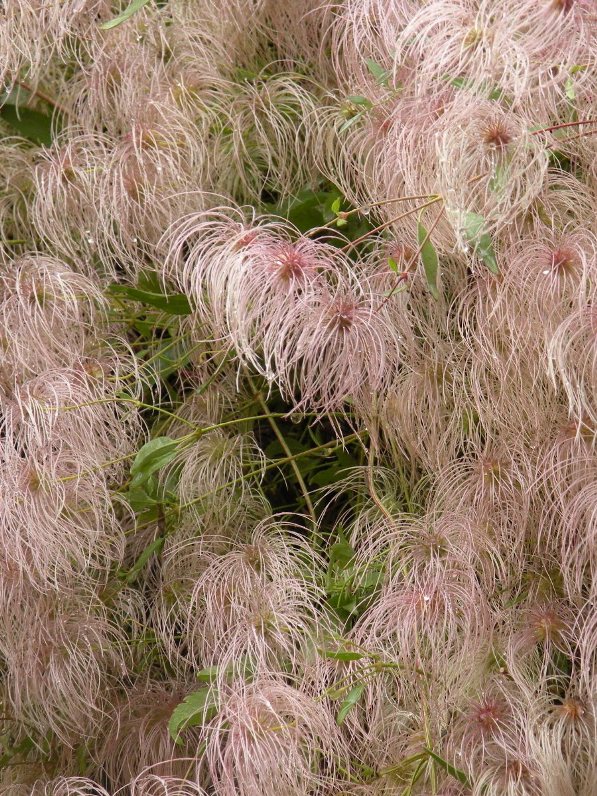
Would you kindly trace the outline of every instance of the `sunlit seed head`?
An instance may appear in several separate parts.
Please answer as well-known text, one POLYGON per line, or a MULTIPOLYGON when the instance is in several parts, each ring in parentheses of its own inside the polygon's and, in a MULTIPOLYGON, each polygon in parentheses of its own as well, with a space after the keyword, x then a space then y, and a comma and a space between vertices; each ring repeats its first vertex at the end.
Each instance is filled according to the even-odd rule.
POLYGON ((35 467, 30 467, 25 470, 23 475, 25 480, 28 491, 32 493, 39 491, 42 483, 41 477, 35 467))
POLYGON ((339 332, 348 332, 351 328, 354 322, 357 310, 357 306, 353 301, 342 299, 334 303, 329 309, 330 321, 330 326, 339 332))
POLYGON ((247 544, 244 549, 244 559, 251 567, 257 571, 261 571, 263 560, 263 552, 258 545, 252 544, 247 544))
POLYGON ((312 269, 312 264, 303 254, 290 244, 279 244, 276 251, 273 252, 272 264, 273 270, 280 279, 287 282, 300 279, 304 274, 312 269))
POLYGON ((558 12, 566 13, 566 14, 570 12, 574 6, 576 0, 551 0, 552 8, 558 12))
POLYGON ((431 560, 444 557, 448 551, 448 546, 446 538, 441 534, 431 529, 428 533, 422 534, 415 548, 415 554, 422 560, 431 560))
POLYGON ((259 233, 259 229, 248 229, 240 235, 235 241, 232 247, 233 251, 240 251, 244 249, 250 245, 257 237, 259 233))
POLYGON ((587 711, 586 707, 580 699, 569 697, 560 702, 562 704, 557 705, 555 711, 556 715, 568 724, 577 724, 582 721, 586 715, 587 711))
POLYGON ((475 733, 483 737, 487 737, 495 732, 499 725, 506 717, 506 707, 504 701, 493 697, 486 697, 471 707, 468 716, 471 725, 470 729, 475 733))
POLYGON ((477 28, 471 28, 466 34, 463 42, 464 46, 468 48, 477 46, 483 39, 484 34, 482 30, 477 28))
POLYGON ((504 473, 506 466, 504 462, 492 457, 484 457, 480 463, 480 472, 484 483, 491 484, 498 484, 504 473))
POLYGON ((578 267, 578 260, 575 254, 572 250, 565 247, 560 247, 550 252, 550 271, 559 276, 563 276, 569 274, 578 267))
POLYGON ((531 631, 537 642, 543 642, 558 640, 567 626, 563 620, 554 609, 548 606, 544 606, 533 609, 530 613, 527 619, 531 631))
POLYGON ((502 120, 495 120, 487 124, 483 129, 481 134, 483 142, 490 148, 496 150, 504 150, 513 141, 512 133, 502 120))

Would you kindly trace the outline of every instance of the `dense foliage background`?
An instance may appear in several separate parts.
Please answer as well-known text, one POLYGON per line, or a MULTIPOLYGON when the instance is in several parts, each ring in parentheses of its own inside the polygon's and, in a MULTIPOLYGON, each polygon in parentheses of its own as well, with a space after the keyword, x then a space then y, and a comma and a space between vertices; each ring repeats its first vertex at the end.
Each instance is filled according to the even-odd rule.
POLYGON ((12 796, 416 796, 594 796, 597 792, 596 656, 597 424, 597 7, 592 0, 195 0, 6 0, 0 7, 0 536, 0 792, 12 796))

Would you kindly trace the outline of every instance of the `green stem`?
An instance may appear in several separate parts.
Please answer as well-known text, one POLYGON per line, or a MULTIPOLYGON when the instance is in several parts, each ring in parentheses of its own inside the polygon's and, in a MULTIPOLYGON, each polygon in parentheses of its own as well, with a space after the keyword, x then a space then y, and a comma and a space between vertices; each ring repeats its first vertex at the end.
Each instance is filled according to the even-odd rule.
POLYGON ((369 459, 367 467, 367 480, 369 492, 372 499, 375 504, 379 509, 384 517, 391 523, 393 523, 394 519, 390 511, 386 508, 378 494, 374 484, 373 471, 374 454, 372 449, 369 452, 369 459))
POLYGON ((223 369, 225 365, 228 361, 228 356, 230 352, 229 348, 225 353, 221 361, 212 375, 196 390, 195 395, 202 395, 216 379, 223 369))
POLYGON ((402 793, 402 796, 412 796, 412 790, 415 785, 421 777, 427 765, 427 760, 422 759, 419 763, 412 776, 411 780, 409 784, 402 793))
MULTIPOLYGON (((256 468, 241 476, 217 487, 213 490, 185 503, 173 507, 164 513, 167 515, 187 509, 195 505, 228 487, 233 486, 244 479, 259 475, 264 472, 317 452, 327 449, 331 452, 344 445, 362 437, 368 431, 364 430, 361 432, 356 432, 341 438, 333 443, 325 443, 305 451, 301 451, 293 455, 284 457, 273 461, 263 467, 256 468)), ((135 532, 150 526, 155 521, 151 520, 136 527, 130 532, 135 532)))
MULTIPOLYGON (((292 454, 278 425, 273 414, 270 411, 260 392, 254 392, 254 396, 261 407, 274 433, 287 457, 291 457, 292 454)), ((311 498, 305 482, 302 476, 300 469, 293 459, 290 464, 298 483, 314 527, 315 528, 317 522, 317 518, 311 498)), ((248 380, 253 388, 251 379, 248 380)))
POLYGON ((129 403, 139 408, 149 409, 153 411, 159 412, 188 426, 196 430, 197 426, 181 416, 157 406, 145 403, 133 398, 120 396, 118 397, 99 399, 75 405, 61 406, 52 406, 48 407, 49 410, 60 411, 73 411, 79 409, 98 405, 121 402, 125 403, 129 403))

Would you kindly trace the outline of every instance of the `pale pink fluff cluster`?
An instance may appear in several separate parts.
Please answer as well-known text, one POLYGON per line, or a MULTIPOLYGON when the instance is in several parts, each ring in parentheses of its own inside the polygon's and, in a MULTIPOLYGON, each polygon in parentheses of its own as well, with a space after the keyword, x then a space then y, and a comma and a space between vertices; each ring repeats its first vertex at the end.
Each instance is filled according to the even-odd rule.
MULTIPOLYGON (((124 513, 113 500, 113 485, 124 476, 124 462, 137 445, 142 429, 136 408, 115 399, 120 390, 129 390, 132 399, 141 387, 133 354, 117 328, 110 324, 100 281, 51 256, 31 250, 3 264, 0 291, 1 336, 3 349, 0 532, 2 537, 1 618, 0 646, 3 664, 2 700, 7 743, 20 743, 27 732, 37 745, 43 737, 53 738, 58 749, 73 749, 82 737, 94 737, 104 719, 114 689, 127 673, 126 635, 103 598, 110 573, 124 560, 124 513)), ((6 768, 3 787, 9 787, 16 771, 6 768)), ((33 773, 37 755, 30 753, 33 773)))
POLYGON ((597 10, 594 0, 190 0, 148 1, 118 25, 105 27, 128 4, 109 0, 7 0, 0 6, 0 225, 0 794, 20 796, 595 796, 597 778, 597 112, 597 10), (356 435, 362 444, 339 481, 309 500, 296 449, 289 446, 276 422, 300 425, 326 462, 356 435), (340 206, 326 196, 326 228, 301 229, 270 209, 320 189, 326 179, 342 193, 340 206), (150 438, 176 439, 176 451, 153 478, 157 497, 137 491, 128 476, 137 452, 150 438), (280 458, 298 486, 295 504, 278 517, 271 508, 272 460, 266 440, 282 446, 280 458), (146 305, 128 290, 183 295, 191 312, 178 316, 146 305), (429 242, 439 257, 438 298, 429 289, 420 250, 429 242), (51 145, 38 146, 25 136, 49 112, 54 113, 51 145), (182 704, 196 709, 172 732, 182 704))
POLYGON ((370 406, 372 393, 384 393, 400 359, 401 336, 394 318, 397 309, 387 302, 373 276, 334 245, 302 236, 287 224, 243 216, 241 211, 215 209, 186 216, 171 227, 161 244, 170 251, 166 266, 182 289, 190 297, 211 333, 236 352, 241 362, 278 385, 284 396, 298 408, 327 412, 339 410, 348 399, 363 407, 370 406))

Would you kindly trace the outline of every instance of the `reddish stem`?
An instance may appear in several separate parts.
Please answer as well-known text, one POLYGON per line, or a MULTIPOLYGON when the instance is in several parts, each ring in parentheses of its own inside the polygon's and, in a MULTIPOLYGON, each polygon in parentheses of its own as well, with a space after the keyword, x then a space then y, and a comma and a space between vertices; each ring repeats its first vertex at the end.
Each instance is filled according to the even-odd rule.
POLYGON ((28 92, 33 96, 37 96, 39 99, 53 107, 64 115, 69 116, 69 111, 50 96, 38 89, 34 88, 24 81, 16 81, 16 85, 22 88, 28 92))
POLYGON ((533 135, 565 128, 573 126, 578 126, 586 124, 597 124, 597 119, 595 120, 584 120, 559 124, 537 130, 532 132, 533 135))
MULTIPOLYGON (((570 141, 576 140, 585 136, 591 135, 597 133, 597 129, 592 129, 594 130, 585 131, 561 140, 557 143, 566 143, 570 141)), ((557 144, 549 144, 546 149, 554 148, 557 144)))
POLYGON ((424 246, 429 240, 432 233, 437 226, 446 208, 442 205, 441 209, 415 253, 411 257, 404 272, 397 279, 393 288, 392 287, 382 302, 379 308, 381 309, 394 294, 399 285, 404 278, 404 274, 407 274, 413 266, 420 255, 424 246))
POLYGON ((442 196, 436 196, 435 198, 419 206, 405 212, 374 228, 348 244, 341 249, 341 251, 347 252, 370 236, 385 229, 394 223, 425 208, 442 200, 442 196))

